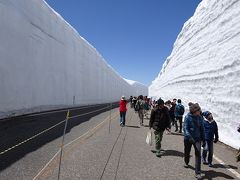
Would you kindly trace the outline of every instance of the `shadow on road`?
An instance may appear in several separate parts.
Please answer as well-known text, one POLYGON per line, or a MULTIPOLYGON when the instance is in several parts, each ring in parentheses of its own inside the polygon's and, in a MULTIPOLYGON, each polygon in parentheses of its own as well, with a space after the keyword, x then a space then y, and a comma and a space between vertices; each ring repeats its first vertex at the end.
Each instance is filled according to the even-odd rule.
POLYGON ((135 126, 125 125, 125 127, 136 128, 141 128, 139 126, 135 126))
POLYGON ((210 171, 204 171, 202 172, 206 175, 202 178, 205 179, 209 179, 210 180, 214 178, 229 179, 234 179, 234 177, 233 177, 221 172, 217 172, 213 170, 208 170, 210 171))
POLYGON ((184 153, 179 151, 173 150, 166 150, 163 154, 162 156, 173 156, 184 157, 184 153))
MULTIPOLYGON (((64 128, 65 123, 62 123, 48 131, 30 140, 25 143, 21 143, 26 140, 61 122, 66 118, 66 111, 52 113, 32 116, 28 116, 14 117, 8 120, 9 121, 0 122, 0 171, 5 169, 23 157, 27 154, 36 150, 42 146, 62 136, 64 128), (21 144, 15 148, 14 146, 18 144, 21 144)), ((105 112, 109 110, 109 104, 104 104, 97 106, 91 106, 83 108, 73 109, 70 112, 70 117, 81 114, 86 114, 80 117, 69 119, 67 128, 65 133, 69 133, 73 127, 77 126, 82 123, 88 121, 93 117, 101 113, 105 112), (94 112, 90 114, 87 114, 89 112, 94 112)), ((117 107, 117 104, 115 104, 111 107, 113 108, 117 107)))
POLYGON ((238 169, 236 166, 228 165, 217 164, 213 164, 212 168, 225 168, 226 169, 228 167, 232 169, 238 169))
POLYGON ((184 134, 175 132, 171 132, 171 135, 182 136, 184 136, 184 134))
MULTIPOLYGON (((207 171, 203 171, 201 172, 205 175, 201 178, 204 179, 212 180, 213 178, 228 179, 235 179, 235 178, 222 172, 218 172, 213 170, 209 170, 207 171)), ((193 166, 189 165, 189 169, 195 170, 195 168, 193 166)))

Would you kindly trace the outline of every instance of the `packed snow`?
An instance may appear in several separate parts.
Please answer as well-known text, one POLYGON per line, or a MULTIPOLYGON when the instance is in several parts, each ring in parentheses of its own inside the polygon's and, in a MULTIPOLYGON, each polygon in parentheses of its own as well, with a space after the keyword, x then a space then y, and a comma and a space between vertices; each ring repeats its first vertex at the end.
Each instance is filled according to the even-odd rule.
POLYGON ((15 115, 77 105, 81 105, 103 103, 118 101, 122 95, 129 96, 137 92, 136 88, 140 89, 144 95, 148 95, 148 87, 144 86, 133 86, 126 82, 103 58, 97 51, 97 50, 78 34, 76 30, 72 27, 58 14, 54 10, 50 8, 44 0, 37 0, 33 1, 25 0, 5 0, 0 2, 0 20, 1 24, 0 33, 0 81, 1 85, 0 102, 0 118, 8 116, 15 115))
POLYGON ((240 38, 240 0, 203 0, 196 9, 195 13, 184 25, 176 40, 171 54, 166 60, 157 78, 152 83, 149 88, 149 96, 161 97, 165 100, 176 98, 181 98, 185 106, 187 107, 188 102, 198 102, 203 110, 207 110, 211 111, 218 125, 220 140, 229 145, 236 148, 240 148, 240 133, 237 132, 237 127, 240 122, 239 118, 240 116, 240 38))

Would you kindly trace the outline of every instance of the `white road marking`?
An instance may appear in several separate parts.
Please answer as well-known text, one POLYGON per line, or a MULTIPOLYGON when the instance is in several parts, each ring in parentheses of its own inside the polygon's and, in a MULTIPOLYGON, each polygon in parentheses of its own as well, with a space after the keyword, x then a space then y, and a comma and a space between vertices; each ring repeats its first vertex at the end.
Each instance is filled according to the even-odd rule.
POLYGON ((240 174, 229 166, 224 163, 221 159, 214 155, 213 154, 213 158, 226 168, 226 169, 236 176, 236 177, 240 179, 240 174))

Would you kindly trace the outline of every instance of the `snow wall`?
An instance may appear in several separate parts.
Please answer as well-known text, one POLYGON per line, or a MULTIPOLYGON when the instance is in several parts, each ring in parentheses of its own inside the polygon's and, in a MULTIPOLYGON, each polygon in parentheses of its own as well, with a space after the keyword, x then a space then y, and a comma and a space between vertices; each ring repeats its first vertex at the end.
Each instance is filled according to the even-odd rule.
POLYGON ((165 100, 175 98, 182 98, 183 104, 187 107, 188 102, 198 102, 203 110, 208 110, 212 112, 215 120, 218 124, 220 140, 229 145, 236 148, 240 148, 240 133, 237 132, 237 126, 240 122, 239 118, 240 116, 240 51, 240 0, 203 0, 197 8, 194 14, 184 25, 176 40, 171 54, 166 60, 157 78, 152 83, 149 88, 149 95, 154 96, 161 97, 165 100))
MULTIPOLYGON (((0 22, 1 26, 0 31, 0 85, 1 89, 0 98, 0 118, 8 116, 34 112, 77 105, 96 104, 118 101, 122 95, 128 96, 133 95, 139 90, 129 84, 109 65, 106 62, 93 46, 92 46, 77 33, 75 29, 68 24, 64 19, 48 6, 46 2, 42 0, 0 0, 0 22)), ((139 87, 145 96, 148 94, 148 88, 144 86, 139 87)))

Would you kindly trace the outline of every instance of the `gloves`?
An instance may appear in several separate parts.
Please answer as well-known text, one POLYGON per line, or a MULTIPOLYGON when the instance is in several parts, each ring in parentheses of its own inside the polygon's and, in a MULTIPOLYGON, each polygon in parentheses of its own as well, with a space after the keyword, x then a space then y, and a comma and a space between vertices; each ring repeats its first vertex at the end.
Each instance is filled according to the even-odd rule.
POLYGON ((218 139, 216 139, 212 142, 217 143, 218 141, 218 139))
POLYGON ((189 141, 192 145, 193 144, 195 143, 195 140, 192 138, 190 138, 189 141))

